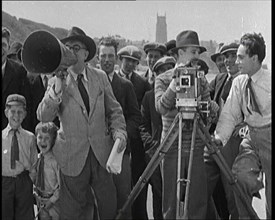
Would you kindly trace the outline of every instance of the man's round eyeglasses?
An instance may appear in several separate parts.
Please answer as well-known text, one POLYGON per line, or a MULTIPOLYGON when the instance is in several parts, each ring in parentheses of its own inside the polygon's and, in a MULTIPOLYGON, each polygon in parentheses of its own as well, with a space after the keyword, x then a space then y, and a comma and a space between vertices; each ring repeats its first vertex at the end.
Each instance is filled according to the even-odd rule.
POLYGON ((78 52, 80 49, 84 49, 87 50, 87 48, 83 47, 78 46, 80 45, 74 45, 72 46, 66 45, 67 48, 74 51, 74 52, 78 52))

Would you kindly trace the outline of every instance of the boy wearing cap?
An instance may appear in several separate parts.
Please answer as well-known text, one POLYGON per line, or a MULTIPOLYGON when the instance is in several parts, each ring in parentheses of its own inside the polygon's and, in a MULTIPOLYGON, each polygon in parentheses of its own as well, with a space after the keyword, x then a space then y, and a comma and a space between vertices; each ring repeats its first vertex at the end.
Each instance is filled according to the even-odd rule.
POLYGON ((26 116, 26 100, 22 95, 12 94, 7 97, 5 111, 5 115, 8 120, 8 125, 2 132, 2 219, 34 219, 33 194, 32 181, 30 177, 34 174, 33 166, 37 160, 37 151, 34 134, 22 128, 21 125, 26 116))
MULTIPOLYGON (((6 27, 2 27, 2 106, 5 106, 6 98, 11 94, 19 94, 24 96, 27 102, 27 110, 29 114, 31 111, 30 85, 27 78, 27 73, 25 69, 21 63, 17 62, 12 59, 8 58, 8 54, 10 49, 10 43, 11 33, 6 27)), ((22 123, 22 127, 30 131, 31 127, 31 116, 32 115, 28 114, 22 123)), ((7 126, 8 122, 7 118, 5 116, 4 108, 2 108, 2 130, 7 126)))
POLYGON ((147 79, 151 86, 153 85, 155 77, 156 77, 154 72, 153 71, 153 67, 154 65, 157 61, 158 60, 166 54, 166 46, 163 44, 155 42, 153 42, 145 44, 143 48, 146 54, 146 59, 147 65, 149 68, 145 73, 143 76, 147 79))
MULTIPOLYGON (((162 122, 161 115, 156 111, 155 107, 155 103, 154 88, 150 89, 152 90, 146 92, 143 99, 141 107, 142 121, 140 128, 141 140, 142 138, 144 148, 146 153, 145 158, 147 164, 149 163, 153 155, 160 143, 161 134, 162 130, 162 122)), ((148 183, 152 185, 153 203, 153 213, 154 219, 163 219, 162 210, 162 181, 160 165, 154 172, 150 178, 148 183)), ((159 59, 154 65, 152 70, 157 76, 162 73, 166 72, 167 70, 171 69, 175 66, 176 60, 172 57, 168 57, 166 56, 159 59)))
MULTIPOLYGON (((118 52, 118 56, 121 61, 121 67, 119 73, 121 76, 127 78, 133 84, 138 104, 140 110, 142 100, 146 91, 148 91, 152 88, 146 79, 135 72, 136 67, 138 64, 142 55, 140 50, 136 46, 130 45, 120 49, 118 52)), ((143 145, 140 134, 135 138, 131 138, 131 160, 132 182, 134 186, 146 167, 145 156, 143 145)), ((148 219, 146 202, 147 200, 147 185, 143 189, 139 195, 135 200, 132 206, 132 215, 133 219, 148 219)))
POLYGON ((112 219, 116 216, 117 202, 116 189, 113 181, 112 174, 107 171, 106 164, 114 143, 119 138, 120 142, 118 153, 122 151, 126 146, 126 141, 127 137, 125 121, 121 107, 114 96, 111 86, 105 73, 101 70, 89 67, 85 63, 93 58, 96 52, 96 46, 94 40, 86 35, 84 31, 77 27, 73 27, 69 32, 67 37, 61 40, 71 51, 77 58, 77 62, 65 70, 58 72, 55 76, 50 79, 47 91, 39 105, 37 111, 37 116, 40 121, 45 122, 51 121, 57 116, 59 117, 62 137, 65 145, 61 145, 54 150, 55 157, 61 168, 60 175, 61 182, 60 193, 60 215, 61 219, 79 220, 89 219, 93 219, 98 207, 98 212, 101 219, 112 219))
MULTIPOLYGON (((190 185, 188 211, 188 219, 205 219, 207 207, 207 178, 203 158, 204 143, 197 133, 195 140, 194 155, 193 160, 191 184, 190 185)), ((155 101, 156 109, 162 116, 162 121, 163 127, 161 139, 163 140, 167 133, 178 111, 176 107, 176 82, 173 78, 175 68, 164 73, 160 75, 156 78, 155 85, 155 101)), ((177 169, 178 147, 178 143, 176 140, 170 148, 163 160, 162 168, 163 180, 163 213, 164 219, 176 219, 177 196, 177 169)), ((174 50, 178 53, 178 57, 176 67, 181 64, 186 65, 189 63, 192 58, 199 58, 199 55, 207 49, 201 46, 200 47, 198 36, 196 32, 190 30, 179 33, 176 39, 176 47, 174 50)), ((187 172, 192 135, 192 128, 193 121, 189 121, 183 120, 182 151, 181 176, 183 177, 187 176, 186 170, 187 172)), ((201 85, 201 98, 205 101, 210 101, 210 95, 208 89, 208 84, 206 78, 203 78, 201 85)), ((210 112, 217 113, 217 104, 210 102, 210 112)), ((184 189, 183 191, 183 200, 184 198, 184 189)))

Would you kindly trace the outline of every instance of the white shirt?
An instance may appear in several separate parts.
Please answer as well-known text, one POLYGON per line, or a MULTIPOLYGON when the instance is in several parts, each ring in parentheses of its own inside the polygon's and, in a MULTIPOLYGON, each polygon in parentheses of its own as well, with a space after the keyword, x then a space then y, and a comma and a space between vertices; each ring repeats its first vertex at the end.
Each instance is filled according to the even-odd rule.
POLYGON ((2 78, 4 76, 6 64, 7 62, 6 60, 3 65, 2 63, 2 78))
POLYGON ((236 125, 243 121, 247 123, 250 127, 260 127, 268 125, 271 123, 271 71, 267 70, 261 68, 260 70, 251 77, 252 81, 251 84, 254 91, 256 100, 260 110, 261 114, 255 112, 250 109, 252 113, 251 115, 247 109, 247 105, 249 107, 247 102, 248 98, 246 96, 246 86, 249 78, 247 74, 242 74, 238 76, 233 80, 231 89, 229 95, 221 113, 216 129, 215 134, 216 138, 222 140, 223 144, 226 144, 232 133, 236 125))

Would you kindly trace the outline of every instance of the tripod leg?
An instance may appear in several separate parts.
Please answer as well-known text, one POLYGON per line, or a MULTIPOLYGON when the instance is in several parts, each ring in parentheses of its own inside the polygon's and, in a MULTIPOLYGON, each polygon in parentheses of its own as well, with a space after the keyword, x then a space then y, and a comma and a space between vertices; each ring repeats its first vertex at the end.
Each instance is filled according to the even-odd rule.
POLYGON ((199 120, 199 127, 198 132, 203 141, 205 142, 208 149, 214 152, 213 157, 215 161, 229 182, 232 187, 232 190, 236 193, 234 194, 239 195, 239 197, 249 214, 252 219, 259 219, 258 215, 257 214, 250 203, 248 202, 247 197, 243 191, 241 187, 233 175, 229 167, 226 162, 217 146, 211 141, 211 137, 208 131, 201 120, 199 120))
POLYGON ((183 219, 188 219, 188 211, 189 197, 190 187, 191 175, 193 163, 193 158, 194 152, 195 142, 197 127, 197 116, 195 116, 193 124, 193 128, 192 137, 190 153, 188 167, 188 171, 186 183, 185 197, 184 204, 184 212, 183 219))
POLYGON ((132 190, 121 210, 119 210, 118 214, 115 219, 123 219, 123 213, 127 210, 129 206, 131 206, 134 201, 150 178, 154 171, 160 163, 164 157, 167 152, 170 148, 178 136, 179 133, 178 130, 179 129, 175 129, 177 124, 179 121, 179 114, 181 114, 182 113, 178 113, 169 129, 167 134, 162 142, 154 154, 141 176, 140 176, 138 181, 132 190))

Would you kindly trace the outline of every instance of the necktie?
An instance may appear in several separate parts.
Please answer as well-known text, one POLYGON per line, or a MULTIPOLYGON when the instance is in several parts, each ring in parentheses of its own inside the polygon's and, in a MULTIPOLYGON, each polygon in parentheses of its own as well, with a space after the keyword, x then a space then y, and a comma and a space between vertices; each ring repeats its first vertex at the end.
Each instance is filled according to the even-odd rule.
POLYGON ((17 129, 13 130, 14 132, 14 134, 12 138, 11 147, 11 169, 15 169, 16 165, 16 162, 14 161, 18 160, 19 162, 19 149, 18 140, 16 134, 19 131, 17 129))
POLYGON ((38 174, 37 187, 40 187, 41 190, 44 190, 45 189, 44 174, 44 158, 43 154, 41 154, 39 166, 38 170, 38 174))
POLYGON ((124 75, 126 76, 126 79, 130 80, 129 74, 124 75))
POLYGON ((45 89, 47 89, 48 83, 48 77, 46 76, 44 76, 44 85, 45 89))
POLYGON ((225 84, 223 88, 223 91, 221 97, 224 101, 225 103, 228 96, 232 85, 233 78, 234 77, 230 76, 229 77, 225 84))
POLYGON ((261 115, 262 115, 259 109, 259 107, 256 100, 254 91, 251 85, 251 81, 252 81, 250 77, 249 77, 246 88, 246 92, 248 100, 248 104, 247 109, 251 115, 252 113, 248 107, 249 105, 250 104, 251 104, 251 109, 256 112, 257 112, 261 115), (249 97, 250 99, 250 103, 249 102, 249 97))
POLYGON ((90 108, 89 107, 89 97, 87 92, 83 84, 82 79, 83 75, 82 74, 78 74, 77 79, 78 84, 78 88, 80 92, 82 98, 85 105, 86 109, 89 115, 90 108))

